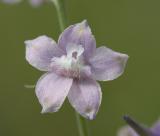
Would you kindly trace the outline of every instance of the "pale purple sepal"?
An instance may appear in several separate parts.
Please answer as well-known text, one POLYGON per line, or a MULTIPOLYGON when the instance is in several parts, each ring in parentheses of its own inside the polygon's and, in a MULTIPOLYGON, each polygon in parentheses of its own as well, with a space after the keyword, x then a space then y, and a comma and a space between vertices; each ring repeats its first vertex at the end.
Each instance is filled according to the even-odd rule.
POLYGON ((93 56, 89 61, 91 65, 93 75, 96 80, 102 81, 106 81, 113 80, 120 76, 124 71, 128 58, 128 55, 116 52, 106 47, 103 46, 98 48, 97 47, 96 51, 93 56))
MULTIPOLYGON (((48 0, 28 0, 30 4, 34 7, 36 7, 41 5, 45 2, 50 1, 48 0)), ((15 4, 20 2, 24 0, 1 0, 4 2, 8 4, 15 4)))
POLYGON ((158 120, 151 128, 147 128, 147 127, 143 125, 138 123, 130 117, 128 116, 124 116, 124 120, 126 121, 129 126, 123 128, 118 131, 118 136, 122 136, 120 135, 127 136, 160 136, 160 121, 158 120), (129 133, 124 133, 127 132, 129 133), (132 132, 131 130, 132 128, 132 132))
POLYGON ((1 0, 5 3, 10 4, 15 4, 21 2, 23 0, 1 0))
POLYGON ((38 69, 42 71, 50 71, 50 69, 51 59, 56 56, 57 57, 62 55, 63 53, 57 46, 55 42, 55 41, 50 38, 46 36, 39 36, 39 37, 33 40, 29 40, 25 41, 26 47, 26 60, 33 66, 38 69))
POLYGON ((48 73, 44 75, 38 80, 36 87, 36 94, 39 100, 39 101, 43 108, 42 111, 42 113, 51 112, 55 112, 59 110, 59 109, 62 105, 66 97, 67 96, 72 84, 72 79, 70 78, 63 77, 53 73, 48 73))
POLYGON ((160 136, 160 119, 158 119, 158 121, 151 127, 151 131, 152 131, 157 135, 155 136, 160 136))
POLYGON ((47 0, 29 0, 30 4, 35 7, 42 5, 44 2, 49 1, 47 0))
POLYGON ((128 126, 124 126, 118 130, 117 136, 140 136, 130 127, 128 126))
POLYGON ((79 80, 74 80, 73 84, 72 85, 71 89, 68 95, 69 101, 71 104, 76 110, 79 113, 84 117, 91 120, 94 119, 98 111, 99 107, 101 103, 102 95, 100 85, 95 81, 91 79, 83 79, 79 80))
POLYGON ((69 44, 73 44, 82 45, 84 49, 85 49, 84 54, 86 58, 86 59, 90 57, 91 57, 94 52, 96 48, 96 42, 94 36, 93 36, 90 28, 86 20, 83 21, 83 22, 75 24, 70 26, 66 29, 64 31, 60 36, 58 42, 59 46, 65 51, 66 51, 66 46, 69 44))

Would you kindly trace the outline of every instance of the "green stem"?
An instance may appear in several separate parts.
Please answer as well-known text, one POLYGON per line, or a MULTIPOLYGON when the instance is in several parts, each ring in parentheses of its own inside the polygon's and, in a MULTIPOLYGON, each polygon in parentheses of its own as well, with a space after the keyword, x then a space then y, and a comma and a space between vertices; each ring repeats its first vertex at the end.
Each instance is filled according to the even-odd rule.
MULTIPOLYGON (((58 18, 59 20, 60 30, 63 31, 67 26, 67 18, 65 10, 65 0, 51 0, 54 4, 57 11, 58 18)), ((89 136, 87 124, 86 120, 80 116, 80 115, 76 113, 77 126, 79 131, 79 136, 89 136)))
POLYGON ((58 18, 61 31, 63 31, 67 26, 67 18, 65 8, 65 0, 51 0, 54 4, 57 11, 57 14, 58 18))
POLYGON ((77 113, 75 111, 77 123, 79 134, 79 136, 89 136, 89 132, 87 124, 87 121, 77 113))

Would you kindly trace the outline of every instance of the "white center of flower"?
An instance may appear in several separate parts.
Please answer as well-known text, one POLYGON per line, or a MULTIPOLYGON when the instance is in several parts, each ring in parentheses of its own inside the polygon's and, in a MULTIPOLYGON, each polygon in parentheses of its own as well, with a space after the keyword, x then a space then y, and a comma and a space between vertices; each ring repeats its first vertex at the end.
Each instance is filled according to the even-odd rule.
POLYGON ((83 68, 84 64, 83 58, 82 55, 83 51, 84 53, 84 48, 80 45, 72 44, 68 44, 70 45, 67 45, 66 49, 67 55, 64 55, 58 58, 56 57, 55 56, 52 60, 51 66, 56 73, 66 76, 73 77, 79 77, 80 75, 81 69, 83 68))

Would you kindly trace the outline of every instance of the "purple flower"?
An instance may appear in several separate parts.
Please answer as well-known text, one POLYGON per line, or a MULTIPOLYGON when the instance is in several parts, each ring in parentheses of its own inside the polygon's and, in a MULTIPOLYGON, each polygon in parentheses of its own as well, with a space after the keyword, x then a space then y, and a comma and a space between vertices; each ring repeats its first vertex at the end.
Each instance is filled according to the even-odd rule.
POLYGON ((13 4, 21 2, 21 0, 1 0, 4 2, 9 4, 13 4))
POLYGON ((118 132, 118 136, 160 136, 160 120, 159 120, 150 128, 145 127, 145 126, 138 123, 131 118, 127 116, 124 117, 125 121, 129 124, 129 126, 125 126, 121 128, 118 132))
POLYGON ((123 126, 123 127, 119 129, 118 134, 118 136, 139 136, 131 127, 127 126, 123 126))
POLYGON ((43 3, 47 1, 48 0, 29 0, 30 4, 35 7, 38 6, 42 5, 43 3))
POLYGON ((96 42, 94 37, 89 26, 88 25, 86 20, 82 22, 74 25, 69 26, 59 37, 58 44, 50 38, 46 36, 41 36, 33 40, 25 41, 26 47, 26 60, 33 66, 39 70, 44 71, 48 71, 39 80, 36 86, 36 94, 43 108, 41 113, 51 112, 55 112, 59 110, 63 103, 66 97, 70 100, 69 101, 75 110, 84 117, 88 119, 94 119, 98 111, 99 107, 101 103, 102 95, 100 86, 96 80, 103 81, 113 80, 118 77, 123 73, 128 57, 126 54, 122 54, 114 51, 104 46, 96 48, 96 42))
MULTIPOLYGON (((35 7, 40 5, 49 0, 29 0, 30 4, 35 7)), ((21 2, 23 0, 1 0, 4 2, 10 4, 15 4, 21 2)))

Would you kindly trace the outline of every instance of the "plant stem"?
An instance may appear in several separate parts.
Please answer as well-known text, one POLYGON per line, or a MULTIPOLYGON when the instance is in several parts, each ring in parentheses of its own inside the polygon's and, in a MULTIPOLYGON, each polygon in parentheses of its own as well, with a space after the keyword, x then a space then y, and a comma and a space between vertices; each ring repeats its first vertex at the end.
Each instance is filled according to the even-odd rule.
POLYGON ((89 136, 88 126, 87 125, 87 121, 77 113, 75 112, 77 123, 79 134, 79 136, 89 136))
MULTIPOLYGON (((65 0, 51 0, 54 4, 57 11, 57 13, 59 21, 60 28, 61 32, 67 27, 67 18, 65 10, 65 0)), ((77 125, 79 132, 79 136, 89 136, 87 124, 86 120, 79 115, 79 114, 75 112, 76 115, 77 125)))
POLYGON ((59 19, 60 30, 63 31, 67 26, 67 18, 65 8, 65 0, 51 0, 54 4, 57 11, 58 21, 59 19))

